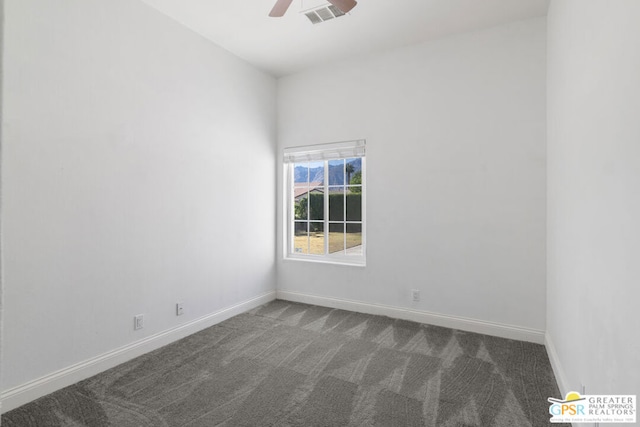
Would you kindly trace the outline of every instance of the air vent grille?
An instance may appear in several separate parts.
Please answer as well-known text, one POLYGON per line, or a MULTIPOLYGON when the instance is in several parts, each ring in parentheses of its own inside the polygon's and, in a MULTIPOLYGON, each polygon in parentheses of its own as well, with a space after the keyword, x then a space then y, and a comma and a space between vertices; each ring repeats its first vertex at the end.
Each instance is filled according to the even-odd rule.
POLYGON ((346 14, 333 5, 327 5, 308 11, 304 12, 305 16, 310 20, 313 25, 317 24, 336 18, 340 17, 346 14))
POLYGON ((327 7, 316 10, 316 14, 324 21, 326 21, 334 18, 334 14, 330 11, 328 7, 327 7))
POLYGON ((307 17, 314 25, 320 23, 324 21, 317 15, 315 11, 310 11, 312 12, 305 13, 305 14, 307 17))

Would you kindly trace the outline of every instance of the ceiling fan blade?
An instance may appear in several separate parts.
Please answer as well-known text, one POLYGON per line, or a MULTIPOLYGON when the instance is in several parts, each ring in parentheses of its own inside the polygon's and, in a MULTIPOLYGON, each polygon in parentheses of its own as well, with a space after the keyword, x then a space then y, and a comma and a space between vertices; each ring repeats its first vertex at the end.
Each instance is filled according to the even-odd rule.
POLYGON ((289 7, 293 0, 277 0, 273 8, 269 14, 270 17, 282 17, 285 13, 289 7))
POLYGON ((355 0, 327 0, 327 1, 335 6, 342 11, 342 12, 347 13, 357 5, 357 1, 355 0))

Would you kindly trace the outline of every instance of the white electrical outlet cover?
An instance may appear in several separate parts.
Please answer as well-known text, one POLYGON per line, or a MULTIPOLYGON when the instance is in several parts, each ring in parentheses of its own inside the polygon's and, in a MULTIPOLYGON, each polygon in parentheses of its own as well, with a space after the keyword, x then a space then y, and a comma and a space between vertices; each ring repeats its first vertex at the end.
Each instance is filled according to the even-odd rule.
POLYGON ((134 318, 134 330, 138 330, 143 328, 144 324, 144 320, 143 315, 136 315, 134 318))

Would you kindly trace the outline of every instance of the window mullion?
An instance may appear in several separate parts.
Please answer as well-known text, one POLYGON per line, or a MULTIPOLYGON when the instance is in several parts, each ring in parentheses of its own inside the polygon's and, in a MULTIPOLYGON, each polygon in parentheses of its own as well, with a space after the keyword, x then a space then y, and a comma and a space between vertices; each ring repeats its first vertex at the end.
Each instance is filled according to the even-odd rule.
POLYGON ((310 179, 311 181, 310 172, 310 167, 308 164, 307 169, 307 192, 306 194, 307 208, 306 212, 307 216, 306 220, 307 236, 307 254, 311 254, 311 250, 310 245, 311 241, 310 232, 311 211, 310 202, 311 196, 310 179))
POLYGON ((347 194, 348 188, 346 180, 346 171, 347 163, 345 158, 343 168, 343 186, 344 184, 343 191, 343 252, 346 256, 347 244, 347 233, 346 229, 347 217, 347 194))
POLYGON ((324 254, 327 255, 329 254, 329 221, 328 223, 329 215, 329 189, 328 185, 329 179, 329 173, 328 160, 325 160, 324 163, 324 199, 324 203, 323 207, 324 213, 323 218, 324 240, 324 254))
POLYGON ((288 234, 287 253, 293 253, 295 245, 295 204, 294 195, 295 193, 293 189, 294 185, 294 164, 290 163, 287 168, 288 172, 287 177, 287 187, 290 193, 292 193, 288 195, 288 200, 287 204, 288 208, 288 224, 289 230, 288 234))

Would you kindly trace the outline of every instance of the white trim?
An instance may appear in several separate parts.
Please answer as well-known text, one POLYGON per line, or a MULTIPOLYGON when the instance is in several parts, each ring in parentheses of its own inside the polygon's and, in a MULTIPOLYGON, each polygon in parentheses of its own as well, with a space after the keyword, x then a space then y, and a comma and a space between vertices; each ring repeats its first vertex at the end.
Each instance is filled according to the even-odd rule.
MULTIPOLYGON (((560 399, 567 394, 570 390, 568 386, 568 383, 554 344, 548 332, 545 332, 545 345, 550 363, 551 365, 561 394, 560 399)), ((576 391, 581 392, 580 389, 576 391)))
POLYGON ((330 255, 306 255, 286 254, 283 260, 284 262, 292 261, 297 261, 327 264, 360 267, 366 267, 366 260, 362 259, 362 256, 358 255, 357 256, 339 255, 332 254, 330 255))
POLYGON ((544 344, 544 331, 461 317, 416 310, 379 304, 374 304, 337 298, 325 297, 281 290, 277 290, 277 299, 285 300, 335 308, 370 314, 385 316, 439 326, 511 339, 544 344))
MULTIPOLYGON (((545 334, 545 346, 547 353, 560 393, 559 398, 563 398, 568 393, 573 390, 568 387, 568 382, 566 377, 564 369, 563 369, 554 344, 548 330, 545 334)), ((576 427, 584 426, 585 427, 591 426, 593 424, 585 424, 571 423, 571 426, 576 427)), ((575 391, 581 392, 581 390, 576 390, 575 391)))
POLYGON ((276 298, 276 291, 271 291, 264 294, 204 316, 184 324, 150 336, 143 339, 62 369, 26 383, 4 391, 0 395, 0 401, 2 401, 2 411, 6 412, 43 396, 109 369, 134 358, 154 350, 192 334, 271 301, 276 298))

